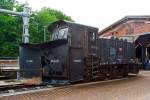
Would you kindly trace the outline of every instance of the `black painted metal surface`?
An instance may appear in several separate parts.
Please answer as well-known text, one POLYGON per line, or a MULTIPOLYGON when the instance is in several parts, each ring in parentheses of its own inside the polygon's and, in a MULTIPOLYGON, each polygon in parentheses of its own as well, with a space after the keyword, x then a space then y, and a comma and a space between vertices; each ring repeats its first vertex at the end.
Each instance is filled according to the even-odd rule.
POLYGON ((52 83, 59 83, 63 82, 67 80, 67 82, 89 81, 98 80, 109 78, 115 78, 126 75, 130 72, 131 73, 138 73, 138 68, 136 65, 134 51, 134 44, 126 41, 113 38, 110 39, 98 38, 98 29, 93 27, 83 25, 70 22, 62 21, 56 21, 49 26, 49 31, 53 32, 52 41, 46 42, 47 43, 35 44, 22 44, 20 48, 20 61, 21 71, 26 73, 30 73, 29 75, 27 74, 22 74, 22 77, 42 77, 45 81, 45 79, 52 83))

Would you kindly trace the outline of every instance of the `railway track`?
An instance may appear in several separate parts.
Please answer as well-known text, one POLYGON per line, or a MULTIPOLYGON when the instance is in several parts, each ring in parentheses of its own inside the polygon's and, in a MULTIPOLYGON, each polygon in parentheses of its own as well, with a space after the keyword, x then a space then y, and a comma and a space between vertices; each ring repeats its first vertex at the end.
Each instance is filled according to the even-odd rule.
POLYGON ((53 86, 47 85, 29 85, 20 84, 16 85, 12 85, 4 86, 0 86, 0 96, 15 95, 19 93, 20 94, 25 92, 26 93, 30 91, 44 89, 52 87, 53 86))
POLYGON ((26 85, 20 84, 16 85, 4 86, 0 86, 0 97, 7 96, 17 95, 21 94, 30 93, 42 91, 46 90, 61 89, 70 87, 74 87, 79 86, 92 84, 99 83, 104 83, 116 81, 129 79, 128 78, 130 77, 127 78, 116 79, 101 81, 92 82, 86 83, 76 84, 64 86, 59 86, 45 85, 26 85))

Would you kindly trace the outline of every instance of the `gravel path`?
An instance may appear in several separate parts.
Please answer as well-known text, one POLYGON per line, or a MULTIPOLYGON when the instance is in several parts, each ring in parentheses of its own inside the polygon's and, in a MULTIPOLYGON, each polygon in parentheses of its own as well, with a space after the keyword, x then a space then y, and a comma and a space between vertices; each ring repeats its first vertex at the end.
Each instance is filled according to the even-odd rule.
POLYGON ((128 79, 115 81, 112 82, 102 83, 99 82, 90 84, 83 85, 71 86, 63 88, 50 90, 46 90, 44 91, 27 94, 18 95, 14 96, 6 97, 1 97, 0 100, 150 100, 150 71, 143 71, 136 77, 132 77, 128 79))

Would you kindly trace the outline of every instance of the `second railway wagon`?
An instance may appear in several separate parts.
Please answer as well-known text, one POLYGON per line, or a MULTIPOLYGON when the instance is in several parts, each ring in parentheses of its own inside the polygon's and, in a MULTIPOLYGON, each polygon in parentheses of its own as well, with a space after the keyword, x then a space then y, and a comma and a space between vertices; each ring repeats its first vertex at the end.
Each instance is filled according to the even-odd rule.
POLYGON ((134 53, 134 44, 126 41, 112 38, 110 39, 98 38, 98 28, 93 27, 66 21, 60 20, 49 25, 48 30, 53 33, 52 36, 52 40, 48 42, 37 44, 21 44, 20 49, 20 69, 21 77, 23 78, 33 80, 27 82, 32 82, 36 83, 38 79, 38 83, 62 84, 84 81, 85 82, 97 80, 101 80, 114 78, 118 78, 123 76, 127 76, 130 73, 137 74, 139 70, 134 53))

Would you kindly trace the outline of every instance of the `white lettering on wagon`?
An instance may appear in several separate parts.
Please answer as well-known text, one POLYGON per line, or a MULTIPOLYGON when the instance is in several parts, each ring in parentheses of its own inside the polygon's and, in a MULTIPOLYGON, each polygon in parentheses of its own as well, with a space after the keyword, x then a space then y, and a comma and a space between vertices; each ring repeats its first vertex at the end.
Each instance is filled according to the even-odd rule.
POLYGON ((77 63, 81 62, 81 59, 75 59, 72 61, 77 63))
POLYGON ((31 60, 27 59, 26 62, 29 63, 33 63, 33 60, 31 60))
POLYGON ((55 59, 57 60, 50 60, 50 62, 54 63, 58 63, 59 61, 59 59, 55 59))

